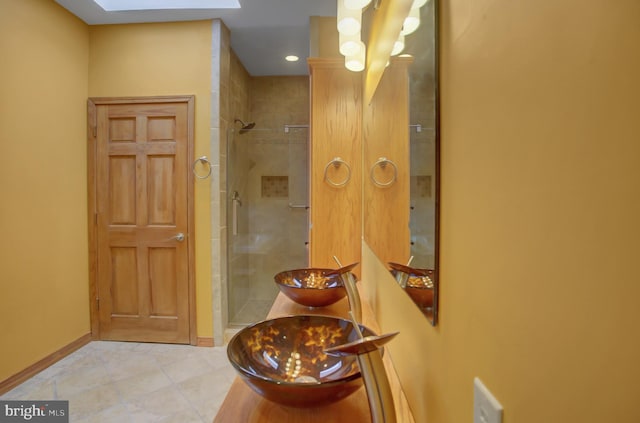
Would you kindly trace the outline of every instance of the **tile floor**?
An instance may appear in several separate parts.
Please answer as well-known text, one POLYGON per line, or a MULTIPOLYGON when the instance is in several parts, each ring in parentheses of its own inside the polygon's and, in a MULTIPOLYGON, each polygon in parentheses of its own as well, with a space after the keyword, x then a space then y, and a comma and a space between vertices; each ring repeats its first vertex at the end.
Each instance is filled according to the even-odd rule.
POLYGON ((211 423, 230 386, 236 375, 226 356, 226 346, 212 348, 177 345, 97 341, 88 344, 0 397, 3 400, 69 400, 70 422, 75 423, 103 422, 126 423, 211 423))

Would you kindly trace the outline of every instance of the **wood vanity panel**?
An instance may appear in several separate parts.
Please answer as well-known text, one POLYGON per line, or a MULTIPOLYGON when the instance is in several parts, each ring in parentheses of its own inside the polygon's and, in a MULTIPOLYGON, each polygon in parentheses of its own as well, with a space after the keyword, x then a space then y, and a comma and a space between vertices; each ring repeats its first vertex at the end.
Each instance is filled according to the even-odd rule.
MULTIPOLYGON (((214 423, 264 423, 268 422, 287 423, 371 423, 371 418, 366 391, 363 387, 349 397, 328 406, 317 408, 300 408, 286 407, 264 399, 248 387, 240 378, 236 377, 223 403, 214 419, 214 423)), ((348 314, 348 303, 346 298, 328 307, 314 309, 296 304, 280 292, 267 318, 273 318, 292 315, 307 314, 326 315, 347 318, 348 314)), ((397 419, 397 423, 415 423, 392 364, 390 355, 385 351, 383 359, 393 393, 397 419)), ((368 327, 376 333, 380 333, 380 329, 374 318, 369 304, 365 302, 363 297, 362 309, 363 313, 363 324, 368 327)))
MULTIPOLYGON (((406 263, 410 256, 409 206, 410 200, 409 121, 409 90, 408 67, 412 62, 412 58, 392 58, 391 63, 383 75, 376 92, 370 104, 364 107, 364 170, 363 174, 364 202, 363 207, 366 214, 364 229, 365 240, 383 262, 406 263), (394 162, 397 168, 397 180, 388 186, 382 187, 375 185, 371 178, 371 169, 379 159, 384 157, 394 162)), ((391 182, 393 174, 393 166, 387 163, 382 170, 379 165, 374 168, 376 180, 383 183, 391 182)))
MULTIPOLYGON (((344 66, 344 59, 309 59, 311 79, 311 162, 310 196, 311 200, 310 217, 311 221, 310 238, 310 267, 336 267, 335 256, 345 265, 360 261, 361 255, 360 251, 362 228, 361 210, 362 190, 361 174, 362 102, 362 78, 361 74, 348 71, 344 66), (325 170, 329 180, 339 184, 349 176, 348 182, 340 187, 332 186, 325 178, 325 170), (344 161, 337 166, 330 164, 336 157, 344 161), (350 177, 346 167, 350 167, 350 177)), ((359 269, 353 272, 359 275, 359 269)))

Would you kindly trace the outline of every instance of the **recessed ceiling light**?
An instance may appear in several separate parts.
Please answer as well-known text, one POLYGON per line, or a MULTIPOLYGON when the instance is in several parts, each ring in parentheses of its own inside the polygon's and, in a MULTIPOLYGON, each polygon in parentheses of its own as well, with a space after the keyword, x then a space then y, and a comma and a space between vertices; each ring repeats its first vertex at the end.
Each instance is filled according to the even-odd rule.
POLYGON ((289 55, 285 57, 285 60, 291 62, 295 62, 299 60, 299 57, 294 55, 289 55))
POLYGON ((106 11, 148 10, 186 9, 221 9, 240 8, 239 0, 94 0, 100 7, 106 11))

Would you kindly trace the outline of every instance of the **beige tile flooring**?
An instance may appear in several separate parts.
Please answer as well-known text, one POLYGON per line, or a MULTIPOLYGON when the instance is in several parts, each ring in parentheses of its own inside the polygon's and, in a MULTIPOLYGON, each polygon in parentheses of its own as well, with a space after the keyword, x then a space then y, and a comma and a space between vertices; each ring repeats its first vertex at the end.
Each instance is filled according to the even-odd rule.
POLYGON ((211 348, 177 345, 97 341, 88 344, 0 397, 3 400, 69 400, 70 422, 77 423, 101 422, 134 423, 174 422, 185 423, 211 423, 219 407, 236 375, 226 356, 226 347, 215 347, 211 348))

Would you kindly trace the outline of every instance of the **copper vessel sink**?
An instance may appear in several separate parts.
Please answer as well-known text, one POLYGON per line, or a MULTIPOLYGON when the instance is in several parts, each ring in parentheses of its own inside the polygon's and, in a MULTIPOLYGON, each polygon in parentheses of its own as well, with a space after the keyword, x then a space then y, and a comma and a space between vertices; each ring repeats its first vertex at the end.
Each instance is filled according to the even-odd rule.
POLYGON ((299 304, 310 307, 322 307, 330 305, 338 301, 346 296, 346 291, 342 279, 343 274, 353 269, 358 264, 356 263, 339 269, 311 268, 289 270, 278 273, 274 278, 276 283, 281 291, 290 299, 299 304))
MULTIPOLYGON (((325 353, 326 349, 355 341, 359 336, 351 321, 335 317, 298 315, 267 320, 244 328, 234 336, 228 344, 227 351, 229 360, 244 382, 252 389, 264 398, 282 405, 296 407, 316 407, 332 403, 346 397, 359 389, 363 384, 356 356, 337 357, 325 353)), ((376 335, 366 327, 360 326, 364 336, 376 335)))
POLYGON ((414 268, 404 265, 396 263, 389 263, 392 275, 398 280, 401 281, 401 285, 414 302, 421 308, 428 308, 433 307, 434 289, 434 282, 433 284, 434 273, 433 269, 424 269, 414 268))

